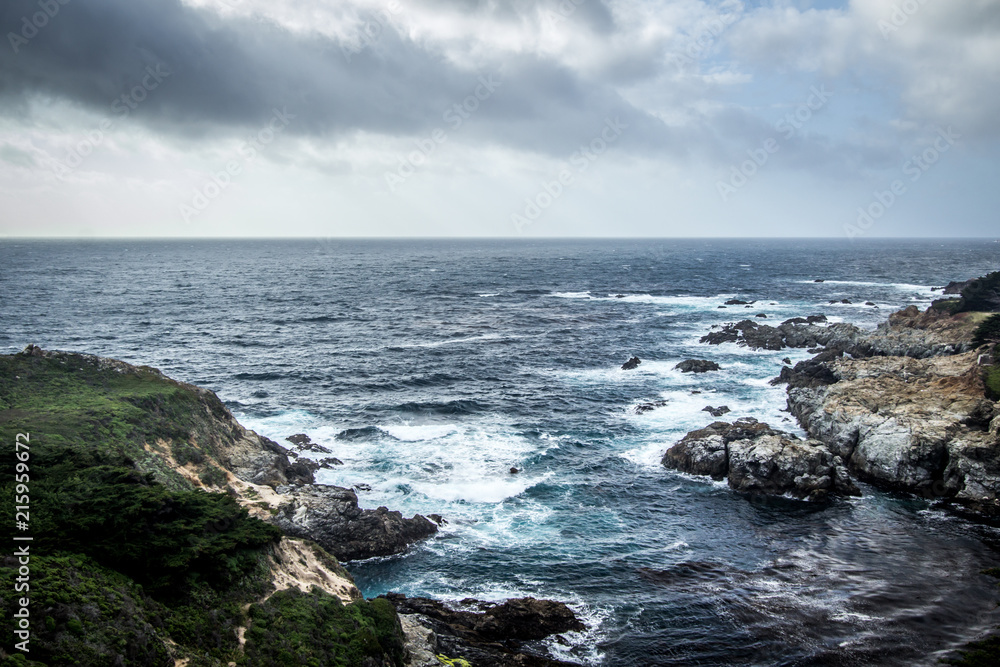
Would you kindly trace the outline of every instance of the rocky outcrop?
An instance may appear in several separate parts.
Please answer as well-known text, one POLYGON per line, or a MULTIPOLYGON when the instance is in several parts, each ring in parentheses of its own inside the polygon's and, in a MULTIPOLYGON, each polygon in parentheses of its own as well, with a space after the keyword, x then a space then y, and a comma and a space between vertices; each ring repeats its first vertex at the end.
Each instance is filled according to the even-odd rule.
POLYGON ((848 475, 842 459, 817 440, 801 440, 790 434, 777 430, 752 418, 742 418, 732 423, 716 422, 703 429, 690 432, 683 439, 667 450, 662 460, 663 466, 692 474, 706 475, 718 480, 725 478, 732 489, 753 495, 777 495, 812 501, 822 501, 836 495, 861 495, 848 475))
POLYGON ((637 357, 633 356, 626 362, 621 366, 621 370, 631 370, 637 368, 641 364, 641 360, 637 357))
POLYGON ((701 343, 716 344, 730 342, 755 349, 779 350, 788 347, 797 348, 827 345, 832 341, 845 341, 852 340, 860 334, 860 330, 850 324, 836 324, 829 326, 818 326, 827 320, 824 315, 814 315, 807 318, 793 318, 775 326, 765 325, 749 319, 724 325, 717 331, 711 332, 700 339, 701 343))
POLYGON ((318 485, 307 485, 296 487, 279 487, 275 490, 284 497, 269 520, 289 535, 311 539, 342 561, 355 560, 401 553, 412 543, 434 534, 438 530, 435 524, 419 514, 406 520, 399 511, 389 511, 385 506, 374 510, 359 509, 357 494, 352 490, 336 486, 318 485))
POLYGON ((915 305, 894 314, 874 331, 865 331, 845 322, 827 325, 825 316, 819 315, 789 319, 774 327, 749 320, 727 324, 701 338, 699 342, 711 344, 734 343, 754 349, 780 350, 786 348, 818 348, 838 349, 854 357, 889 356, 905 356, 921 358, 965 352, 971 350, 976 318, 969 316, 953 318, 947 311, 932 309, 922 313, 915 305))
POLYGON ((975 353, 919 359, 908 357, 876 357, 865 359, 839 359, 830 363, 839 380, 825 387, 789 387, 788 407, 810 435, 825 442, 848 463, 851 470, 861 478, 889 488, 940 498, 954 498, 988 509, 1000 499, 1000 441, 998 435, 1000 408, 986 397, 975 353))
MULTIPOLYGON (((885 488, 919 494, 929 498, 953 500, 986 514, 1000 514, 1000 405, 993 401, 984 386, 983 359, 990 359, 974 349, 973 336, 984 316, 969 312, 955 315, 934 306, 922 312, 914 305, 893 314, 873 332, 829 342, 829 347, 814 358, 783 369, 774 383, 788 383, 788 408, 811 437, 822 441, 859 478, 885 488)), ((989 291, 983 288, 969 292, 981 296, 989 291)))
POLYGON ((963 281, 951 281, 943 288, 938 289, 942 289, 942 293, 948 295, 954 295, 961 294, 963 289, 973 282, 973 279, 963 281))
POLYGON ((284 438, 288 441, 295 445, 300 451, 308 451, 329 454, 333 452, 331 450, 316 443, 312 442, 310 437, 306 434, 300 433, 284 438))
POLYGON ((719 407, 707 406, 701 410, 707 412, 708 412, 714 417, 720 417, 730 412, 730 408, 724 405, 719 407))
POLYGON ((666 400, 657 400, 641 403, 635 406, 634 411, 637 414, 642 414, 664 406, 667 404, 666 400))
POLYGON ((586 629, 569 607, 560 602, 536 599, 531 597, 508 600, 500 604, 486 603, 471 599, 463 600, 460 609, 453 609, 438 601, 419 597, 407 597, 401 594, 390 593, 385 596, 395 607, 405 628, 409 628, 408 636, 413 638, 409 647, 413 654, 424 656, 430 653, 440 654, 450 658, 460 657, 474 665, 553 667, 573 664, 549 658, 528 647, 527 643, 565 632, 582 631, 586 629))
POLYGON ((709 360, 693 359, 688 359, 677 364, 674 368, 684 373, 692 372, 695 373, 702 373, 715 371, 719 371, 721 367, 715 362, 709 360))
POLYGON ((784 383, 793 388, 805 387, 809 388, 826 386, 837 382, 839 378, 828 363, 832 359, 843 356, 843 352, 837 348, 819 354, 812 359, 799 362, 792 368, 786 366, 782 367, 779 376, 771 381, 772 386, 784 383))

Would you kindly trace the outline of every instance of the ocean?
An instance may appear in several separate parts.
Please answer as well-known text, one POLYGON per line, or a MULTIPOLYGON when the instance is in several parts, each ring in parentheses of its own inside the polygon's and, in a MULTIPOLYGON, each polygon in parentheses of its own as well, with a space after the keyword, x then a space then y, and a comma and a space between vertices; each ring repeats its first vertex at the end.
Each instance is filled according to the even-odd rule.
POLYGON ((155 366, 171 377, 213 389, 244 425, 285 445, 286 436, 305 432, 345 464, 317 473, 320 482, 358 488, 360 505, 442 515, 448 521, 437 536, 398 556, 352 563, 348 566, 366 597, 392 591, 451 600, 541 596, 569 602, 589 628, 544 643, 554 655, 590 665, 763 666, 852 665, 934 665, 939 656, 1000 622, 1000 590, 980 570, 1000 564, 998 529, 962 519, 919 498, 887 494, 862 484, 864 496, 816 506, 786 500, 750 501, 718 483, 666 470, 658 463, 665 449, 691 430, 716 420, 703 407, 727 405, 727 420, 749 416, 801 435, 785 411, 785 387, 768 385, 786 356, 793 362, 810 357, 805 350, 757 351, 697 342, 714 325, 764 314, 767 324, 814 313, 872 328, 899 307, 929 304, 935 287, 1000 268, 1000 244, 992 240, 738 240, 396 240, 0 241, 0 346, 9 354, 30 343, 155 366), (721 364, 720 372, 684 375, 673 367, 686 358, 706 358, 721 364), (633 354, 643 362, 632 372, 619 369, 633 354), (663 404, 640 414, 635 407, 651 401, 663 404), (732 298, 754 303, 719 308, 732 298))

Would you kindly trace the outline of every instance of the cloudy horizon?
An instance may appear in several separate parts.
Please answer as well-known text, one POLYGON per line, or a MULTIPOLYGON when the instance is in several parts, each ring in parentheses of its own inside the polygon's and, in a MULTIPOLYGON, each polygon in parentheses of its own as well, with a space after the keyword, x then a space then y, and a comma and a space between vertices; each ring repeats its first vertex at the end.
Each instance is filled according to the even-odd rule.
POLYGON ((252 0, 11 0, 0 6, 0 191, 4 237, 381 237, 630 237, 786 236, 868 238, 888 236, 988 237, 996 234, 1000 124, 1000 3, 994 1, 892 0, 743 2, 736 0, 370 0, 283 2, 252 0))

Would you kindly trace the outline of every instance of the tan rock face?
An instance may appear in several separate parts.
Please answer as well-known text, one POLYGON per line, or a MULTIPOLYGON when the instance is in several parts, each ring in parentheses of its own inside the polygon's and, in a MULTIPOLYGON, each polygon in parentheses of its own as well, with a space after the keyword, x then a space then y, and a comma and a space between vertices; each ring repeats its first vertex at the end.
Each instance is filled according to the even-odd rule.
POLYGON ((305 541, 284 537, 270 556, 274 592, 294 587, 298 588, 304 592, 309 592, 314 586, 338 598, 346 604, 363 598, 361 594, 345 571, 320 548, 305 541))
POLYGON ((892 488, 938 498, 953 497, 970 503, 974 508, 993 513, 1000 497, 1000 406, 986 398, 976 351, 947 355, 947 348, 968 348, 977 318, 974 314, 952 318, 933 313, 921 313, 914 306, 891 316, 889 322, 868 338, 872 348, 903 350, 912 342, 917 357, 923 357, 932 347, 939 356, 916 358, 906 355, 841 358, 827 362, 839 382, 823 387, 790 387, 789 408, 811 436, 825 442, 832 451, 842 456, 856 476, 892 488))

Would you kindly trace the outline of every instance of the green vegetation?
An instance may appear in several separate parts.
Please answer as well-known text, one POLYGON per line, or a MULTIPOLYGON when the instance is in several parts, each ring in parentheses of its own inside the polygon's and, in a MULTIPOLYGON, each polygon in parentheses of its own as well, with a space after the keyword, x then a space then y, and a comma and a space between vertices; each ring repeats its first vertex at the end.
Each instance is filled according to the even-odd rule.
POLYGON ((265 602, 253 607, 250 614, 252 623, 246 635, 245 653, 248 664, 264 667, 279 667, 305 665, 340 667, 362 664, 366 659, 387 656, 397 665, 402 662, 404 652, 398 618, 392 605, 385 599, 356 602, 346 605, 336 598, 316 589, 310 595, 293 588, 276 593, 265 602))
MULTIPOLYGON (((216 419, 226 417, 226 410, 214 395, 168 379, 151 369, 130 367, 80 355, 64 354, 50 356, 0 355, 0 437, 6 449, 0 461, 0 521, 13 526, 16 461, 13 444, 17 433, 30 433, 29 477, 31 541, 31 662, 3 653, 15 644, 11 623, 0 634, 0 667, 42 665, 170 666, 176 658, 188 658, 190 667, 220 667, 231 661, 241 665, 328 664, 315 662, 286 662, 288 643, 256 644, 252 661, 241 649, 235 631, 256 616, 266 627, 251 626, 254 637, 285 626, 282 614, 300 608, 315 611, 296 615, 294 655, 336 656, 338 665, 353 665, 370 656, 400 664, 398 621, 391 606, 363 601, 344 607, 334 597, 304 594, 290 607, 279 606, 290 596, 281 593, 258 605, 271 587, 268 556, 281 535, 278 529, 250 516, 229 494, 200 491, 145 447, 160 442, 180 462, 195 464, 205 484, 222 485, 226 476, 211 462, 228 432, 220 433, 216 419), (326 633, 326 623, 338 618, 337 634, 326 633)), ((0 562, 0 607, 9 619, 21 594, 13 591, 18 562, 10 557, 0 562)))
POLYGON ((976 279, 961 291, 961 304, 956 312, 995 312, 1000 309, 1000 270, 976 279))
POLYGON ((957 298, 946 298, 942 299, 938 299, 933 301, 930 307, 932 309, 946 312, 950 314, 954 314, 958 313, 961 306, 961 299, 957 298))
POLYGON ((1000 365, 994 365, 986 368, 984 376, 984 383, 986 387, 988 396, 992 400, 1000 400, 1000 365))
POLYGON ((981 322, 974 333, 973 341, 973 345, 978 346, 985 345, 991 343, 1000 342, 1000 314, 996 314, 990 316, 981 322))

